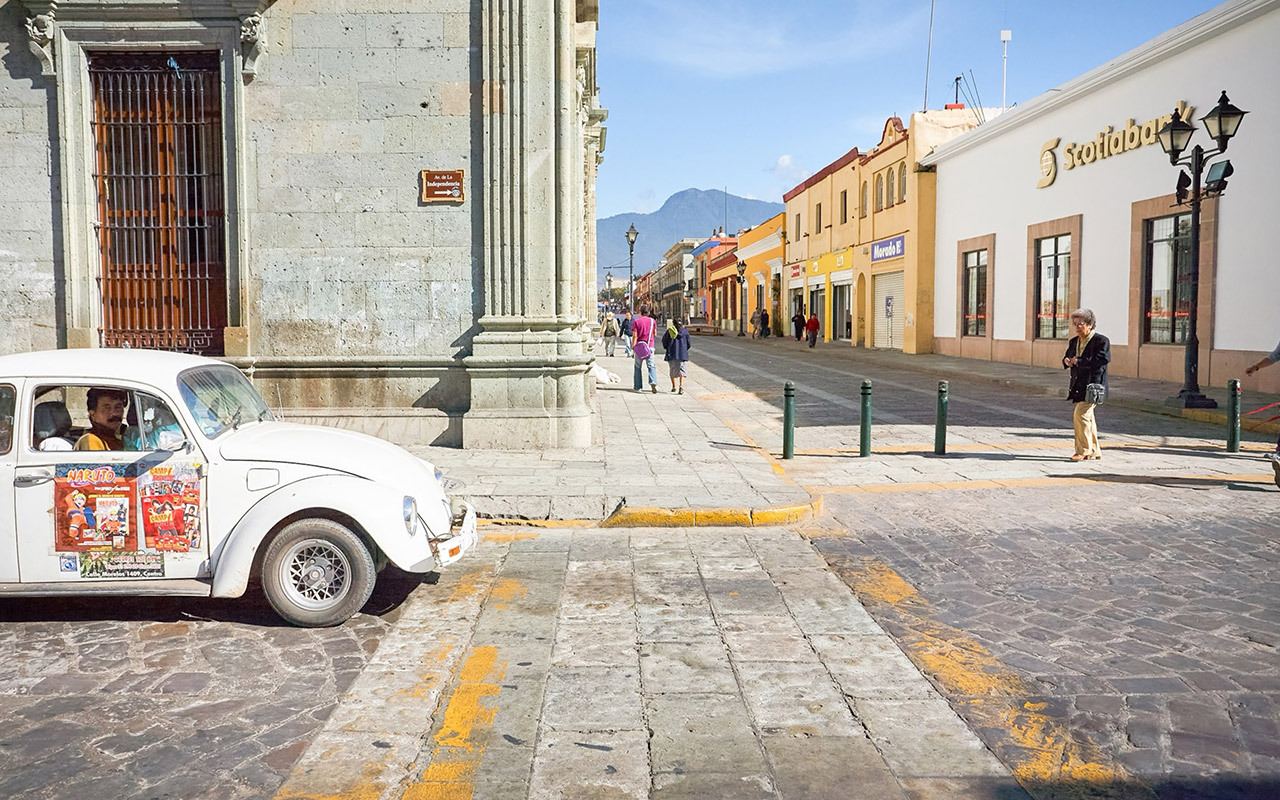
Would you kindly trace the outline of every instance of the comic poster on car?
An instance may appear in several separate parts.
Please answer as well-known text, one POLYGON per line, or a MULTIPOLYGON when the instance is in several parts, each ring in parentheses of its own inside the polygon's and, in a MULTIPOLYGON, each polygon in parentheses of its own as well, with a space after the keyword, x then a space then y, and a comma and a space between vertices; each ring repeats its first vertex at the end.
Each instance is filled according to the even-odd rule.
POLYGON ((140 515, 145 549, 158 552, 186 553, 200 548, 200 477, 195 465, 165 465, 151 468, 138 478, 137 486, 140 505, 140 515))
POLYGON ((119 552, 139 550, 134 501, 136 480, 129 472, 128 465, 71 465, 57 466, 54 482, 55 551, 61 553, 79 553, 102 550, 119 552))

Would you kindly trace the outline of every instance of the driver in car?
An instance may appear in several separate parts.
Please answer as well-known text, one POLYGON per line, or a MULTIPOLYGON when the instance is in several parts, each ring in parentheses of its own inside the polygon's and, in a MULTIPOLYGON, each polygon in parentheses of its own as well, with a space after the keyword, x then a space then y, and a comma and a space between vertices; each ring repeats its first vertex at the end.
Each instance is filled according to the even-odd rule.
POLYGON ((122 430, 128 394, 122 390, 93 387, 87 391, 87 405, 90 428, 76 443, 74 449, 79 451, 90 450, 124 450, 122 430))

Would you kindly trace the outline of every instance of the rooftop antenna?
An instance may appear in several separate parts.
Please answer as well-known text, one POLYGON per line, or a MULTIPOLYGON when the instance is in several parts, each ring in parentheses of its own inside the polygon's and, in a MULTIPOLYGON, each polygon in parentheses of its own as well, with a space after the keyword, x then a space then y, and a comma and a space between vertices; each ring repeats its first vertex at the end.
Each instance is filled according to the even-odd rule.
POLYGON ((1002 102, 1001 111, 1007 110, 1007 98, 1006 94, 1007 84, 1007 59, 1008 43, 1011 39, 1011 29, 1002 29, 1000 32, 1000 38, 1002 43, 1003 51, 1002 82, 1002 102))
POLYGON ((928 100, 928 89, 931 54, 932 35, 935 0, 931 0, 929 30, 926 63, 926 72, 924 92, 924 104, 922 110, 927 112, 928 100))
POLYGON ((954 80, 954 87, 955 95, 954 104, 959 105, 960 84, 963 79, 963 76, 957 76, 954 80))

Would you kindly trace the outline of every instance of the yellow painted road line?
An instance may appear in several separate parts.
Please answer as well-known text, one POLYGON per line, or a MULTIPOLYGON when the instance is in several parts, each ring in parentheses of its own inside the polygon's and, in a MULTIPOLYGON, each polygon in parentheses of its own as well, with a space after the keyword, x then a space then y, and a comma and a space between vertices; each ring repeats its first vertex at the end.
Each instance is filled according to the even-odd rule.
POLYGON ((863 494, 971 490, 1002 488, 1044 488, 1097 485, 1112 483, 1124 483, 1150 485, 1176 485, 1180 483, 1223 484, 1233 483, 1268 484, 1273 483, 1273 476, 1256 474, 1164 475, 1137 475, 1096 474, 1092 475, 1007 479, 979 479, 967 481, 873 484, 849 486, 804 486, 810 493, 841 494, 863 494))
MULTIPOLYGON (((1038 450, 1060 451, 1072 449, 1070 440, 1043 440, 996 443, 947 443, 948 454, 966 452, 1031 451, 1038 450)), ((1117 442, 1100 445, 1104 450, 1155 449, 1201 450, 1208 452, 1220 452, 1227 455, 1224 445, 1187 444, 1183 445, 1172 445, 1167 443, 1135 442, 1117 442)), ((917 454, 932 455, 935 447, 931 444, 891 445, 873 447, 872 454, 917 454)), ((860 452, 855 448, 838 448, 834 449, 814 449, 796 450, 796 456, 821 456, 852 455, 860 452)), ((1252 452, 1269 452, 1274 449, 1273 445, 1262 443, 1241 443, 1241 450, 1252 452)))
POLYGON ((1032 797, 1061 799, 1078 798, 1153 798, 1151 787, 1130 777, 1118 763, 1087 741, 1071 736, 1068 721, 1050 714, 1036 687, 997 659, 992 653, 961 630, 937 620, 932 604, 888 565, 871 558, 833 559, 832 567, 877 618, 892 617, 896 640, 912 661, 962 713, 972 727, 987 734, 988 744, 1032 797))
POLYGON ((726 419, 721 419, 722 423, 740 438, 750 447, 769 462, 775 474, 779 475, 789 485, 794 486, 798 485, 786 474, 784 466, 770 451, 762 447, 751 438, 740 425, 726 419))

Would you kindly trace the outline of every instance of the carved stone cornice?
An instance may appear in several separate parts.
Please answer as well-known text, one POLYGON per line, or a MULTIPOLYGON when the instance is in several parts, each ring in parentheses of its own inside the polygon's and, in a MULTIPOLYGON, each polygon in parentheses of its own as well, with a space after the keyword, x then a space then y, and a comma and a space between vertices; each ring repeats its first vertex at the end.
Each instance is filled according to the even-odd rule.
POLYGON ((30 49, 40 61, 43 75, 56 75, 54 40, 58 23, 99 22, 170 23, 176 21, 234 21, 240 24, 244 76, 253 77, 265 39, 262 14, 275 0, 159 0, 19 0, 28 12, 26 26, 30 49))

